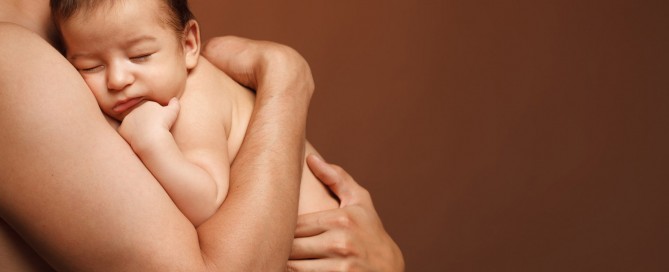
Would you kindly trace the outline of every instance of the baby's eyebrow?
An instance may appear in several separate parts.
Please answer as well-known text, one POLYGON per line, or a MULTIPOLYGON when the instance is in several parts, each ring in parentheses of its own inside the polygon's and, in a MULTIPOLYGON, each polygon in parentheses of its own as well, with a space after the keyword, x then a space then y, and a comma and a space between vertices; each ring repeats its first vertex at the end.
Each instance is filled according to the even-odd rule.
POLYGON ((74 54, 71 56, 67 58, 71 61, 75 61, 78 58, 83 57, 85 57, 91 54, 84 53, 80 53, 78 54, 74 54))
MULTIPOLYGON (((144 42, 152 42, 157 41, 157 38, 153 36, 147 35, 140 35, 140 36, 130 39, 129 40, 125 42, 125 47, 131 47, 137 44, 144 42)), ((67 58, 71 61, 75 61, 78 58, 85 57, 89 55, 91 55, 87 53, 77 53, 67 58)))
POLYGON ((158 40, 153 36, 147 35, 142 35, 131 39, 126 42, 126 46, 131 46, 142 42, 149 41, 154 41, 158 40))

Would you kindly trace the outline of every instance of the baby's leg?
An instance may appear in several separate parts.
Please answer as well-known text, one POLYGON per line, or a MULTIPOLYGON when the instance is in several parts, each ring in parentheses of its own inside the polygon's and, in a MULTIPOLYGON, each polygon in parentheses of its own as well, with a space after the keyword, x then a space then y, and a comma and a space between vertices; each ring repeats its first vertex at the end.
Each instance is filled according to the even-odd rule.
MULTIPOLYGON (((310 170, 305 161, 303 168, 303 172, 301 184, 298 214, 303 214, 338 208, 339 206, 338 200, 330 192, 325 185, 318 180, 310 170)), ((306 147, 306 154, 317 154, 317 152, 312 145, 307 142, 306 147)))

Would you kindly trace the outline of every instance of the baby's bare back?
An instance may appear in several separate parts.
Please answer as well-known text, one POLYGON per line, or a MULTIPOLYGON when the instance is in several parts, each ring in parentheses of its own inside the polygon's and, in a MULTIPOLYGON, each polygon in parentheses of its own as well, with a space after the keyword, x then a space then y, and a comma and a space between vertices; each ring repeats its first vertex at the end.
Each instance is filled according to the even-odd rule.
MULTIPOLYGON (((199 137, 199 135, 191 134, 192 129, 188 129, 189 124, 195 122, 201 125, 221 127, 221 140, 227 142, 227 148, 230 164, 232 164, 242 144, 253 110, 255 99, 254 93, 246 88, 240 85, 203 58, 201 58, 196 68, 189 75, 185 91, 181 98, 181 109, 180 116, 172 132, 177 142, 188 142, 190 137, 199 137), (187 119, 192 117, 191 121, 182 120, 182 116, 187 119)), ((338 201, 331 195, 327 189, 313 174, 304 161, 299 204, 299 215, 338 207, 338 201)), ((306 148, 306 154, 317 154, 316 150, 307 141, 306 148)))

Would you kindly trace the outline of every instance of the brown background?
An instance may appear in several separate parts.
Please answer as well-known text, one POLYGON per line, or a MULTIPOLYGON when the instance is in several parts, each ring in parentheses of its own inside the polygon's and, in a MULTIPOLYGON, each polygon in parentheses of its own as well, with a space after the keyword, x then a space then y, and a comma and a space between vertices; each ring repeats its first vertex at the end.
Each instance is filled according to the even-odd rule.
POLYGON ((299 50, 312 65, 317 88, 311 107, 308 138, 326 158, 345 167, 362 185, 370 190, 387 229, 404 251, 408 271, 669 271, 668 220, 669 143, 669 1, 484 1, 466 0, 402 1, 388 0, 218 1, 190 0, 203 26, 203 37, 230 34, 285 43, 299 50))

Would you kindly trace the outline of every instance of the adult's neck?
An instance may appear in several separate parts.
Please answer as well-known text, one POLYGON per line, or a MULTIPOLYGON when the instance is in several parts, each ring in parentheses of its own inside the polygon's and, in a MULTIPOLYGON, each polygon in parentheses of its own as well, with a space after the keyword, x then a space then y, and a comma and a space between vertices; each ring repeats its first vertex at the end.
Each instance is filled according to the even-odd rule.
POLYGON ((53 25, 50 17, 49 0, 0 0, 0 22, 9 22, 17 24, 27 28, 35 32, 47 40, 50 33, 53 29, 53 25))

